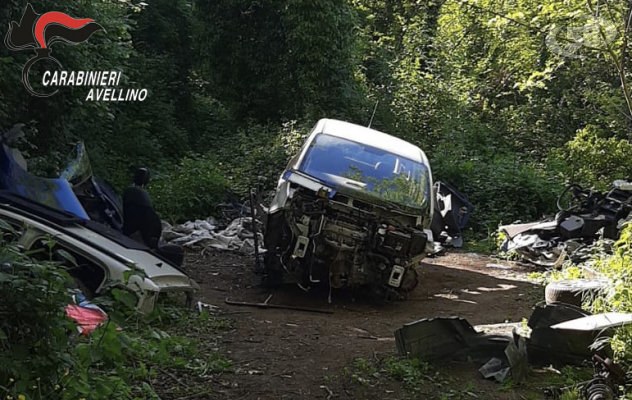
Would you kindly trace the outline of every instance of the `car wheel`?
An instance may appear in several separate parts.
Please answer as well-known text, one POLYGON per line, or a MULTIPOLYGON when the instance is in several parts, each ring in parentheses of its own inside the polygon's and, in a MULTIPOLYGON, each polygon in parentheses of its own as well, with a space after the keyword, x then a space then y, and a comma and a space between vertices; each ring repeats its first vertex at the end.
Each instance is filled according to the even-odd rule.
POLYGON ((583 300, 599 294, 607 288, 609 283, 608 280, 598 279, 593 280, 585 279, 576 279, 574 280, 565 280, 553 282, 547 285, 545 289, 545 299, 547 304, 551 304, 555 302, 560 302, 581 307, 583 300))

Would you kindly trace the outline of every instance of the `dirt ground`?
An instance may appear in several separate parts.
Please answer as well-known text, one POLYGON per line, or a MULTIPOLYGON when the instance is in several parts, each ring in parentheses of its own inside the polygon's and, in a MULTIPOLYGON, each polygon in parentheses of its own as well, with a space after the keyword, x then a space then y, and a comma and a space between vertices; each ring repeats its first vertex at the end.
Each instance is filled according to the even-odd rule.
MULTIPOLYGON (((203 287, 198 300, 220 307, 225 315, 234 320, 234 329, 222 335, 219 347, 235 365, 235 374, 226 374, 216 379, 212 399, 365 399, 396 399, 406 397, 396 381, 379 385, 359 385, 348 379, 349 369, 358 358, 376 362, 397 354, 393 332, 405 323, 428 317, 443 316, 461 316, 474 325, 518 322, 531 314, 532 308, 543 296, 542 288, 526 281, 527 267, 503 263, 477 254, 457 253, 427 259, 419 267, 421 282, 406 302, 380 303, 366 299, 353 299, 349 293, 334 290, 330 305, 327 290, 316 290, 306 293, 294 285, 274 291, 259 286, 260 277, 253 272, 253 259, 233 253, 207 250, 200 253, 191 252, 187 257, 186 270, 203 287), (331 310, 334 314, 322 314, 288 310, 262 309, 226 305, 225 300, 264 302, 271 293, 271 304, 291 305, 331 310)), ((450 376, 445 392, 459 387, 472 398, 479 397, 505 399, 526 398, 519 392, 482 379, 477 371, 479 364, 445 364, 437 367, 443 376, 450 376)), ((437 387, 430 385, 420 398, 441 398, 446 396, 437 392, 437 387)))

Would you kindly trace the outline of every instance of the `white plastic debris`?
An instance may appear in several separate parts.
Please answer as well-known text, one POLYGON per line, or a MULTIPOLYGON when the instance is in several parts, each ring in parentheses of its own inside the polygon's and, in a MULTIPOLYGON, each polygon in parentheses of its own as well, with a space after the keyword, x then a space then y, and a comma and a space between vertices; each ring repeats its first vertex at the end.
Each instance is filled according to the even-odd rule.
POLYGON ((613 182, 613 186, 618 189, 625 191, 632 191, 632 182, 631 182, 624 180, 616 180, 613 182))
MULTIPOLYGON (((254 235, 251 229, 253 220, 249 217, 244 217, 233 220, 227 228, 221 231, 217 231, 217 221, 212 218, 202 220, 190 221, 177 226, 166 226, 163 232, 162 237, 163 241, 181 245, 185 247, 199 246, 208 247, 224 250, 236 251, 247 254, 254 254, 254 235)), ((263 235, 258 231, 259 251, 262 255, 266 250, 261 247, 263 243, 263 235)))
POLYGON ((612 312, 602 314, 592 315, 568 321, 551 326, 551 329, 581 331, 599 331, 615 327, 632 324, 632 314, 612 312))

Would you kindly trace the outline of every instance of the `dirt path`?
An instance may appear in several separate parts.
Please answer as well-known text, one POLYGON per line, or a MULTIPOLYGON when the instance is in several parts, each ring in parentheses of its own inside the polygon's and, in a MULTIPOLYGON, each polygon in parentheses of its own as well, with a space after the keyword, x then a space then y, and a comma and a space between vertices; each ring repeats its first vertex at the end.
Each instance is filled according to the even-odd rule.
MULTIPOLYGON (((527 269, 515 265, 507 269, 487 267, 498 262, 475 254, 454 254, 426 260, 419 268, 421 283, 407 301, 379 305, 366 300, 353 300, 348 293, 334 291, 332 305, 327 302, 327 291, 304 292, 293 286, 274 292, 258 287, 259 277, 252 273, 252 259, 232 253, 207 251, 202 255, 190 254, 187 261, 188 272, 202 285, 200 300, 221 307, 235 322, 235 329, 222 337, 222 348, 235 363, 237 373, 223 376, 215 398, 240 399, 397 398, 397 390, 379 389, 383 392, 368 394, 350 387, 337 378, 357 359, 376 360, 396 354, 393 334, 402 324, 426 317, 455 315, 468 319, 472 325, 517 322, 530 315, 533 304, 538 300, 539 290, 525 280, 527 269), (271 303, 328 309, 335 312, 331 315, 285 310, 265 310, 224 305, 224 299, 262 302, 272 293, 271 303)), ((495 390, 499 385, 478 378, 475 365, 449 365, 442 368, 454 371, 455 381, 470 385, 473 381, 479 391, 495 390)), ((513 393, 500 393, 487 398, 514 398, 513 393)))

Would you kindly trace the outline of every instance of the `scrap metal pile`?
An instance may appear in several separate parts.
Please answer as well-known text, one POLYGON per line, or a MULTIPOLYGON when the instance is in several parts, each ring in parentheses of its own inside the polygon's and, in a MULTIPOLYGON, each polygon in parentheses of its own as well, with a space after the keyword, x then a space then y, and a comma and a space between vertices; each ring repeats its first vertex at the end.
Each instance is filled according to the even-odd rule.
POLYGON ((600 239, 611 242, 617 239, 625 221, 629 219, 632 213, 632 183, 622 180, 614 181, 611 189, 605 193, 584 189, 576 185, 568 186, 559 197, 557 202, 559 213, 553 218, 531 223, 519 223, 500 227, 499 231, 506 237, 500 251, 518 253, 524 260, 543 267, 558 267, 567 259, 577 262, 585 260, 589 253, 590 247, 600 239))
POLYGON ((535 309, 526 326, 514 326, 512 334, 506 335, 485 333, 477 330, 464 319, 455 317, 425 319, 407 324, 395 332, 397 350, 401 356, 433 362, 459 361, 476 362, 483 364, 479 371, 484 378, 504 382, 511 376, 514 383, 520 383, 526 379, 530 366, 547 367, 580 366, 590 362, 594 369, 594 378, 567 388, 543 388, 547 398, 559 399, 567 390, 578 389, 586 400, 609 400, 620 398, 624 387, 628 387, 632 381, 619 365, 612 361, 613 352, 609 340, 614 335, 614 329, 632 323, 632 314, 610 313, 593 315, 577 306, 561 303, 554 303, 535 309))

